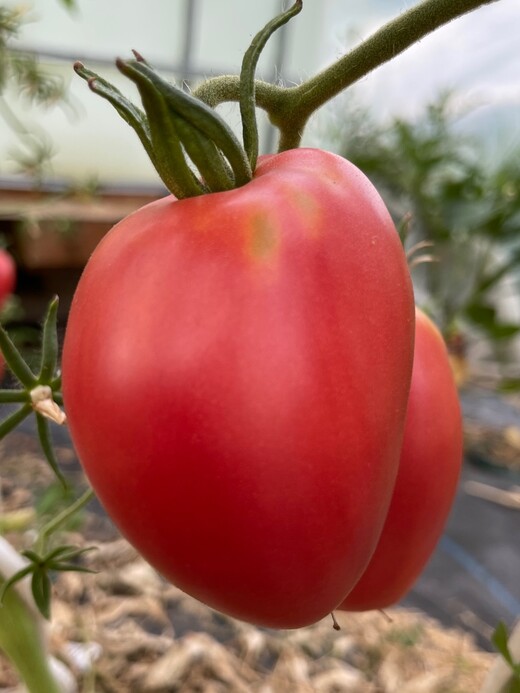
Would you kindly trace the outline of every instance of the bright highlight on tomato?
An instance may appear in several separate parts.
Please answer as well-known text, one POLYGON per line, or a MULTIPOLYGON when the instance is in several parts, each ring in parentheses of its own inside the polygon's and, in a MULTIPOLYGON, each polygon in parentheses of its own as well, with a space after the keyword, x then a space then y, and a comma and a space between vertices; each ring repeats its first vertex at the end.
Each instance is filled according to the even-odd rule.
POLYGON ((421 310, 417 309, 414 363, 401 460, 395 488, 387 518, 375 552, 364 574, 339 608, 350 610, 384 609, 402 599, 411 588, 428 561, 443 531, 455 494, 461 468, 463 439, 459 399, 445 344, 437 328, 421 310))
POLYGON ((157 570, 185 591, 213 607, 245 620, 271 627, 297 627, 312 623, 334 610, 363 574, 377 543, 386 516, 399 463, 413 357, 414 307, 410 278, 400 241, 384 204, 367 178, 346 160, 321 150, 299 149, 261 159, 252 182, 233 190, 176 200, 170 196, 145 207, 120 222, 98 246, 86 268, 73 301, 63 351, 63 393, 73 441, 92 486, 119 529, 157 570))

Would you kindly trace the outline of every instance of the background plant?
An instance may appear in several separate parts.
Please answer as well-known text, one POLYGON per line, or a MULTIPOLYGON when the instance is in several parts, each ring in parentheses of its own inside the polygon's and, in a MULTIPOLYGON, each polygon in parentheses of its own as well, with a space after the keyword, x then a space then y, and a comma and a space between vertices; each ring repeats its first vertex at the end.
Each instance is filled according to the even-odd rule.
MULTIPOLYGON (((9 154, 15 161, 20 172, 40 181, 48 170, 53 152, 52 143, 47 133, 34 122, 28 123, 25 119, 18 116, 15 101, 47 108, 66 101, 66 86, 62 78, 45 70, 40 64, 35 55, 15 49, 13 42, 19 36, 25 22, 29 20, 27 6, 12 6, 0 5, 0 119, 14 133, 17 143, 9 154)), ((74 0, 60 0, 63 5, 70 9, 74 8, 74 0)))

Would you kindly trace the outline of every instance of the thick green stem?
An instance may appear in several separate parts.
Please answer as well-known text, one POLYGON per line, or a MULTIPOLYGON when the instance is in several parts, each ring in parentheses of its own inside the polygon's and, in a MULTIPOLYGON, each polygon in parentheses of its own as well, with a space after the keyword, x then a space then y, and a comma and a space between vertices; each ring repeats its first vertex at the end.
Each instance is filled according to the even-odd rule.
MULTIPOLYGON (((425 0, 385 25, 370 37, 329 67, 296 87, 284 88, 262 82, 255 83, 257 105, 268 113, 271 122, 280 129, 279 151, 299 147, 304 128, 309 118, 315 111, 344 90, 382 64, 388 61, 439 27, 467 13, 497 0, 425 0)), ((213 107, 225 101, 240 101, 240 79, 235 76, 224 76, 207 81, 194 92, 196 96, 213 107)))

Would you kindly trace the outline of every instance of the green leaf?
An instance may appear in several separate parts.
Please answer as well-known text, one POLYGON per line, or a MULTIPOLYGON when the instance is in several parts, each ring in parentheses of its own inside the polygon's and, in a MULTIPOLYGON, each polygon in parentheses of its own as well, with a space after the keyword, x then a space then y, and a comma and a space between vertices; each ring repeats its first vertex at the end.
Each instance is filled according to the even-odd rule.
POLYGON ((0 606, 1 606, 5 595, 8 589, 15 584, 24 578, 34 570, 32 563, 17 572, 8 579, 3 582, 0 588, 0 606))
POLYGON ((494 323, 496 319, 496 309, 488 304, 481 302, 472 302, 466 306, 465 312, 467 316, 471 321, 481 325, 488 325, 494 323))
POLYGON ((511 656, 508 645, 508 640, 509 634, 506 625, 500 620, 491 638, 492 643, 496 649, 503 657, 510 666, 515 666, 511 656))
POLYGON ((48 620, 50 620, 52 584, 46 568, 37 568, 33 573, 31 584, 31 589, 34 600, 42 616, 48 620))
POLYGON ((508 642, 509 634, 506 625, 500 620, 491 638, 492 643, 496 649, 502 656, 512 670, 515 677, 520 682, 520 662, 515 662, 510 651, 508 642))
POLYGON ((514 337, 520 333, 520 325, 513 323, 498 323, 498 322, 488 328, 487 333, 495 340, 505 340, 510 339, 514 337))
POLYGON ((513 274, 516 270, 520 269, 520 251, 511 252, 508 260, 492 271, 485 274, 481 277, 476 287, 475 292, 479 294, 483 294, 490 289, 491 289, 507 276, 513 274))
POLYGON ((506 393, 514 393, 520 391, 520 377, 516 378, 506 378, 501 381, 499 387, 500 391, 506 393))
POLYGON ((509 339, 520 333, 520 325, 516 323, 511 323, 500 320, 495 307, 487 303, 475 300, 465 307, 465 313, 467 318, 477 326, 484 330, 488 336, 495 340, 504 340, 509 339))

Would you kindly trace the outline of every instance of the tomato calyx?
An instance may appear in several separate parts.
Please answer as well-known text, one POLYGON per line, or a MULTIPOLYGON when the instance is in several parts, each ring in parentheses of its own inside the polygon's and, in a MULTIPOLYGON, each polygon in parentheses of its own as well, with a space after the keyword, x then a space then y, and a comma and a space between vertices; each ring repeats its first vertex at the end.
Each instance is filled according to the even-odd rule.
POLYGON ((34 373, 3 327, 0 324, 0 350, 11 372, 19 382, 22 388, 15 390, 0 390, 0 404, 14 404, 21 405, 0 422, 0 439, 16 428, 24 420, 33 413, 35 414, 39 440, 47 461, 64 488, 69 487, 59 467, 52 443, 49 422, 64 424, 67 418, 60 407, 63 403, 61 391, 61 375, 58 369, 58 350, 57 323, 58 301, 57 297, 50 302, 42 333, 41 363, 39 373, 34 373))
POLYGON ((136 131, 148 155, 166 186, 178 199, 227 190, 244 185, 252 178, 252 173, 244 150, 232 131, 222 118, 211 108, 162 78, 138 53, 134 52, 136 59, 125 61, 119 59, 115 62, 119 70, 136 84, 143 104, 144 112, 131 103, 111 84, 78 62, 74 66, 76 73, 88 82, 90 89, 110 102, 125 121, 136 131), (200 175, 194 173, 189 163, 188 157, 200 175))
POLYGON ((116 67, 137 86, 144 110, 139 109, 114 86, 79 62, 74 63, 74 71, 86 81, 92 91, 108 101, 137 134, 155 168, 168 189, 178 199, 235 189, 249 182, 252 178, 258 156, 258 131, 256 119, 255 74, 259 57, 270 36, 302 10, 302 0, 296 0, 290 8, 270 22, 256 35, 244 57, 240 77, 240 108, 243 130, 243 146, 238 140, 232 130, 212 107, 161 77, 136 50, 132 60, 116 59, 116 67))

